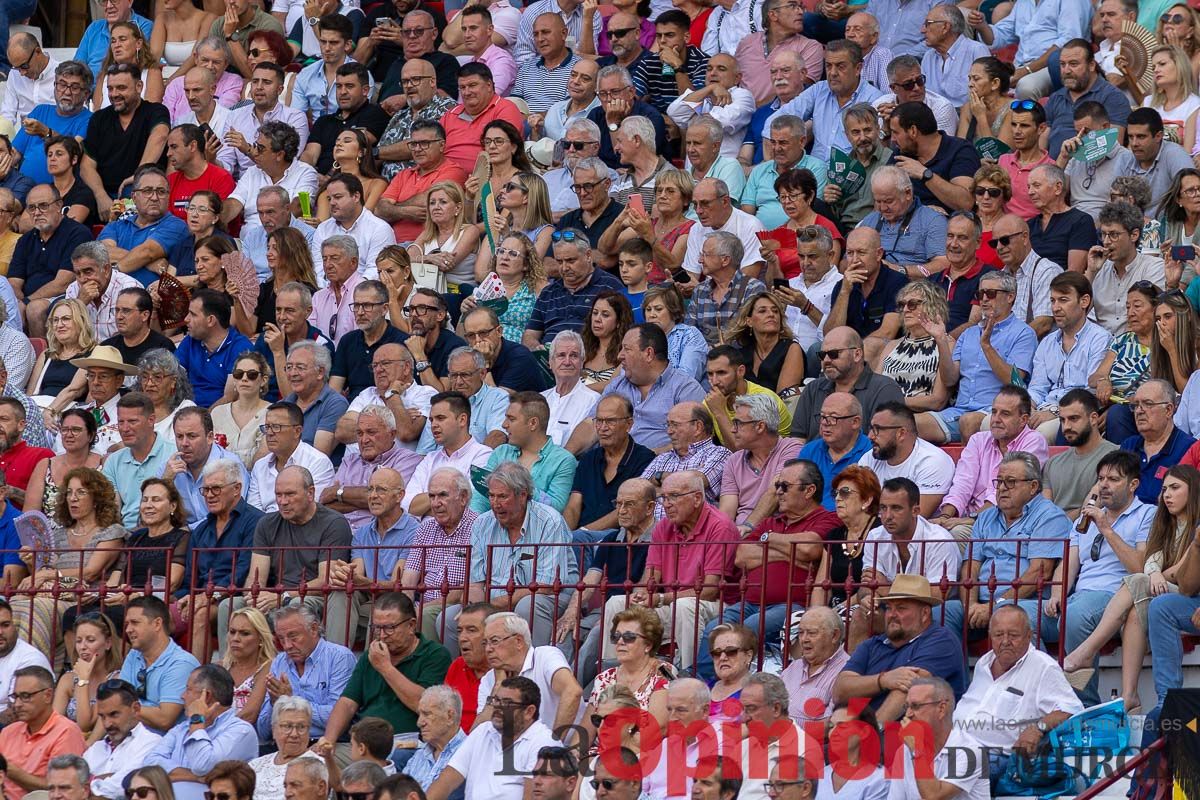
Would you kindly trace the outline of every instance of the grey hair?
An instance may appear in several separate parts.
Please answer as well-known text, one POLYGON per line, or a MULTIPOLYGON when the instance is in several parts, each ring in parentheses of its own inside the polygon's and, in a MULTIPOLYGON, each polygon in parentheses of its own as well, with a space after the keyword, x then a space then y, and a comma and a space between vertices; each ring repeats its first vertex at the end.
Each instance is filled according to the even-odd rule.
POLYGON ((336 235, 328 238, 323 241, 321 246, 322 254, 326 248, 331 248, 339 250, 347 257, 357 259, 359 255, 359 250, 356 240, 350 236, 346 235, 336 235))
POLYGON ((490 615, 486 618, 485 625, 492 622, 498 622, 502 624, 506 633, 518 635, 524 642, 527 647, 532 645, 531 631, 528 622, 521 616, 513 612, 499 612, 490 615))
POLYGON ((811 226, 812 235, 811 238, 825 254, 831 254, 833 251, 833 240, 832 236, 828 230, 821 226, 811 226))
POLYGON ((555 245, 575 247, 578 254, 583 255, 590 252, 592 244, 586 234, 578 228, 567 228, 562 231, 563 234, 570 232, 575 236, 573 240, 564 239, 554 243, 555 245))
POLYGON ((707 133, 710 143, 718 143, 724 140, 724 129, 720 122, 713 118, 711 115, 706 114, 694 118, 688 126, 689 130, 701 129, 707 133))
POLYGON ((91 775, 89 765, 80 755, 64 754, 53 757, 48 763, 47 771, 52 770, 74 770, 79 786, 87 786, 91 775))
MULTIPOLYGON (((1148 182, 1141 176, 1127 175, 1115 178, 1110 188, 1110 193, 1122 195, 1126 195, 1132 200, 1133 204, 1144 211, 1151 205, 1152 199, 1151 190, 1148 182)), ((1119 0, 1124 4, 1130 0, 1119 0)))
POLYGON ((71 254, 71 258, 72 262, 85 259, 90 260, 102 267, 110 265, 111 261, 109 250, 107 246, 99 241, 86 241, 75 247, 71 254))
POLYGON ((371 761, 353 761, 342 770, 341 781, 342 785, 364 783, 376 788, 388 777, 381 766, 371 761))
POLYGON ((286 188, 278 185, 271 185, 260 188, 256 200, 261 199, 265 196, 271 195, 275 195, 281 200, 282 204, 286 206, 290 204, 290 194, 286 188))
POLYGON ((322 629, 321 620, 311 608, 301 602, 300 604, 290 605, 284 606, 279 608, 272 613, 270 619, 273 630, 277 627, 278 623, 282 620, 292 616, 298 616, 306 625, 315 626, 320 630, 322 629))
POLYGON ((1175 388, 1169 381, 1159 378, 1152 378, 1143 382, 1139 388, 1143 388, 1149 386, 1155 386, 1159 388, 1161 393, 1165 400, 1169 402, 1174 406, 1178 406, 1179 395, 1175 388))
POLYGON ((496 482, 506 487, 515 494, 523 494, 532 501, 535 491, 535 486, 529 469, 519 462, 511 461, 500 463, 488 477, 487 482, 489 486, 492 482, 496 482))
POLYGON ((980 283, 987 282, 994 284, 998 284, 998 289, 1008 292, 1015 293, 1017 290, 1017 282, 1015 277, 1006 270, 994 270, 983 274, 980 278, 980 283))
POLYGON ((211 476, 223 475, 225 480, 230 483, 244 484, 240 462, 230 458, 223 458, 208 462, 202 470, 201 479, 211 476))
POLYGON ((802 619, 811 615, 822 625, 827 629, 836 634, 839 643, 845 638, 845 624, 842 619, 841 615, 828 606, 813 606, 806 610, 802 615, 802 619))
POLYGON ((936 9, 940 9, 946 16, 949 28, 955 35, 961 35, 965 33, 966 29, 966 19, 962 12, 957 6, 952 3, 945 3, 934 7, 936 9))
POLYGON ((451 710, 454 720, 461 720, 462 708, 462 698, 455 689, 445 684, 438 684, 426 688, 422 694, 421 700, 427 699, 451 710))
POLYGON ((597 75, 596 85, 606 78, 615 76, 619 78, 623 87, 633 87, 634 85, 631 75, 627 69, 619 65, 613 64, 600 69, 597 75))
POLYGON ((778 675, 762 672, 758 672, 749 676, 745 685, 759 685, 762 689, 764 701, 768 705, 778 706, 781 714, 786 717, 790 702, 790 695, 786 685, 778 675))
POLYGON ((329 773, 325 762, 314 755, 304 754, 287 765, 289 769, 294 766, 299 768, 309 780, 318 781, 329 784, 329 773))
POLYGON ((464 356, 471 356, 476 369, 482 370, 487 368, 487 364, 486 360, 480 352, 468 346, 462 346, 452 350, 447 360, 447 365, 451 361, 464 356))
POLYGON ((60 63, 55 70, 55 78, 70 77, 77 77, 83 79, 90 93, 94 86, 95 77, 89 66, 84 62, 72 59, 60 63))
POLYGON ((1011 451, 1002 458, 1001 466, 1012 463, 1020 464, 1024 468, 1026 480, 1036 481, 1039 485, 1039 489, 1044 486, 1042 468, 1039 461, 1033 454, 1022 451, 1011 451))
POLYGON ((1048 181, 1060 183, 1064 187, 1063 191, 1065 192, 1068 185, 1067 177, 1063 169, 1052 163, 1038 165, 1030 173, 1040 171, 1048 181))
POLYGON ((455 487, 461 494, 470 496, 473 489, 472 485, 468 478, 460 471, 452 467, 446 466, 434 470, 430 476, 430 484, 438 475, 444 475, 452 481, 455 487))
POLYGON ((289 712, 301 712, 308 716, 310 720, 310 725, 313 714, 313 709, 311 703, 306 699, 298 695, 289 695, 281 697, 273 703, 271 714, 271 724, 273 725, 278 721, 281 714, 289 712))
POLYGON ((948 701, 951 713, 955 705, 955 698, 954 691, 950 684, 945 680, 939 677, 932 676, 915 679, 909 687, 928 686, 933 687, 935 695, 938 700, 943 700, 948 701))
POLYGON ((780 415, 777 405, 768 395, 758 394, 745 394, 737 397, 734 401, 734 408, 743 407, 749 409, 750 416, 755 421, 764 423, 768 431, 774 434, 778 434, 780 425, 780 415))
POLYGON ((774 117, 771 122, 770 128, 772 132, 778 130, 787 129, 803 137, 805 134, 805 124, 799 117, 789 114, 781 114, 774 117))
POLYGON ((719 256, 728 257, 735 269, 740 268, 744 255, 744 246, 738 236, 728 231, 717 230, 708 234, 706 240, 716 240, 715 250, 719 256))
POLYGON ((844 124, 853 119, 864 121, 869 120, 873 121, 876 126, 879 127, 879 115, 878 110, 868 103, 860 102, 850 106, 843 112, 842 116, 844 124))
POLYGON ((7 321, 8 317, 7 307, 2 303, 0 303, 0 325, 3 325, 7 321))
POLYGON ((894 58, 888 64, 886 68, 887 77, 891 80, 894 80, 896 74, 903 70, 916 69, 921 71, 921 60, 910 54, 902 54, 894 58))
POLYGON ((580 171, 592 172, 599 180, 610 176, 610 172, 608 167, 600 158, 593 156, 589 156, 579 160, 572 171, 572 177, 580 171))
POLYGON ((689 693, 693 702, 698 706, 707 706, 711 701, 711 692, 708 686, 702 681, 695 678, 677 678, 669 683, 667 687, 668 692, 672 690, 684 691, 689 693))
POLYGON ((140 384, 140 375, 144 373, 159 373, 173 376, 175 380, 175 389, 171 404, 172 408, 179 408, 182 402, 193 399, 193 389, 187 372, 172 353, 163 348, 155 348, 146 352, 137 362, 140 384))
POLYGON ((911 193, 913 189, 912 180, 905 172, 898 167, 890 165, 885 165, 876 169, 871 178, 871 186, 890 184, 892 188, 903 193, 911 193))
POLYGON ((202 48, 208 48, 220 51, 224 57, 228 66, 233 64, 233 59, 232 54, 227 42, 223 37, 213 36, 206 36, 198 41, 193 49, 193 55, 197 55, 202 48))
POLYGON ((315 341, 309 340, 301 340, 292 344, 289 350, 289 356, 301 351, 310 351, 317 367, 323 371, 324 378, 328 383, 332 366, 332 358, 327 347, 315 341))
POLYGON ((567 330, 565 329, 556 334, 550 345, 550 353, 552 357, 560 343, 566 343, 570 342, 577 345, 580 349, 581 353, 585 352, 585 346, 581 335, 577 332, 573 330, 567 330))
POLYGON ((601 137, 601 133, 598 125, 590 120, 585 118, 575 118, 566 125, 565 133, 569 133, 575 131, 581 131, 587 134, 589 137, 598 141, 601 137))
POLYGON ((313 303, 311 290, 302 283, 295 281, 291 281, 276 289, 276 297, 286 292, 294 293, 298 295, 300 299, 302 307, 311 309, 313 303))
POLYGON ((390 431, 394 432, 396 428, 396 422, 394 413, 388 407, 378 404, 374 404, 366 407, 359 412, 360 419, 364 416, 371 416, 380 420, 390 431))
POLYGON ((620 125, 620 131, 627 136, 635 136, 641 140, 644 146, 654 149, 656 140, 656 132, 652 123, 646 116, 634 115, 625 118, 620 125))

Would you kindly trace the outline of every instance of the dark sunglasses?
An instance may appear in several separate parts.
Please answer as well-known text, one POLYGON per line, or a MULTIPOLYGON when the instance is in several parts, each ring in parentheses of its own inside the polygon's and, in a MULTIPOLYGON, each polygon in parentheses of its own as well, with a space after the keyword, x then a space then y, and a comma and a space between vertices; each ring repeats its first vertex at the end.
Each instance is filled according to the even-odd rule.
POLYGON ((601 726, 605 718, 602 714, 594 713, 590 715, 590 720, 592 724, 595 729, 599 729, 601 726))
POLYGON ((822 361, 826 359, 836 359, 840 357, 841 353, 854 348, 838 348, 840 349, 821 350, 816 353, 819 361, 822 361))
POLYGON ((583 142, 563 141, 563 146, 565 150, 577 150, 582 151, 587 147, 596 143, 592 142, 583 142))
POLYGON ((1104 540, 1104 536, 1098 533, 1092 543, 1090 551, 1091 559, 1094 562, 1099 560, 1104 540))
POLYGON ((976 299, 981 300, 985 298, 985 297, 990 300, 994 300, 998 294, 1005 292, 1007 290, 999 289, 985 289, 981 288, 976 291, 975 295, 976 299))
POLYGON ((233 379, 238 380, 242 380, 243 378, 247 378, 252 381, 258 380, 262 374, 259 370, 245 370, 237 369, 232 372, 233 379))
POLYGON ((892 83, 891 86, 894 89, 902 89, 906 91, 911 91, 917 88, 926 86, 926 79, 924 75, 919 75, 914 78, 901 83, 892 83))
MULTIPOLYGON (((372 792, 358 792, 336 791, 335 794, 336 800, 370 800, 374 793, 372 792)), ((223 797, 216 800, 227 800, 223 797)), ((206 798, 206 800, 211 800, 211 798, 206 798)))
POLYGON ((1011 241, 1023 233, 1016 233, 1002 236, 994 236, 992 240, 993 244, 1002 247, 1008 247, 1011 241))
POLYGON ((728 647, 724 648, 714 648, 710 650, 711 657, 715 660, 721 657, 732 658, 742 652, 742 648, 736 647, 728 647))
POLYGON ((625 28, 623 29, 609 29, 606 34, 609 39, 621 38, 637 30, 637 28, 625 28))
POLYGON ((642 638, 641 634, 630 631, 626 631, 622 632, 613 632, 610 636, 610 643, 615 644, 620 643, 631 644, 642 638))
POLYGON ((1187 19, 1183 14, 1164 14, 1160 16, 1160 21, 1165 24, 1182 24, 1187 19))
POLYGON ((148 668, 141 668, 136 674, 137 685, 136 689, 139 699, 143 700, 147 698, 147 684, 148 668))
POLYGON ((621 782, 614 779, 594 779, 590 782, 593 789, 597 790, 602 787, 607 791, 611 791, 621 782))
POLYGON ((1012 111, 1032 111, 1034 107, 1038 105, 1037 101, 1025 99, 1026 100, 1015 100, 1009 104, 1012 111))
POLYGON ((976 197, 980 197, 987 196, 993 199, 999 199, 1003 193, 1003 189, 992 187, 977 187, 973 190, 976 197))
MULTIPOLYGON (((156 794, 156 790, 152 787, 142 786, 141 787, 131 788, 126 792, 126 796, 127 800, 133 800, 134 798, 138 798, 138 800, 143 800, 148 797, 152 792, 156 794)), ((206 791, 206 800, 212 800, 207 798, 208 793, 206 791)))

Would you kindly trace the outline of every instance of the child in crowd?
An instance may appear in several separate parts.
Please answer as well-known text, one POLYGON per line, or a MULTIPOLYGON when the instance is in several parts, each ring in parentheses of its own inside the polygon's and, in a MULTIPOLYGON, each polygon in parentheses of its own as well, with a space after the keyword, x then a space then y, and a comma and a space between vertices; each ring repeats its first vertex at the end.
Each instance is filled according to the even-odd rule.
POLYGON ((624 292, 632 307, 635 325, 645 322, 642 307, 642 299, 648 288, 647 276, 652 266, 653 251, 651 245, 641 238, 632 238, 623 243, 618 250, 618 265, 620 278, 625 287, 624 292))

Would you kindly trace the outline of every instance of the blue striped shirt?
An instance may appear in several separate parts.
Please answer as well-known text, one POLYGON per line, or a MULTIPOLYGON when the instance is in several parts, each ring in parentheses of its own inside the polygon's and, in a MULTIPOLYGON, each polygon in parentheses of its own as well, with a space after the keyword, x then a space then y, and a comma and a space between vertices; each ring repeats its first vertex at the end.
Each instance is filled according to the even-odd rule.
POLYGON ((415 780, 420 785, 422 789, 427 791, 429 787, 445 768, 449 761, 466 739, 466 733, 460 729, 435 759, 430 746, 427 742, 418 748, 403 769, 403 773, 415 780))
POLYGON ((619 279, 596 267, 587 284, 573 292, 567 288, 561 279, 552 280, 542 291, 537 299, 526 329, 542 333, 541 341, 548 345, 561 330, 580 331, 595 297, 604 290, 623 291, 624 286, 619 279))

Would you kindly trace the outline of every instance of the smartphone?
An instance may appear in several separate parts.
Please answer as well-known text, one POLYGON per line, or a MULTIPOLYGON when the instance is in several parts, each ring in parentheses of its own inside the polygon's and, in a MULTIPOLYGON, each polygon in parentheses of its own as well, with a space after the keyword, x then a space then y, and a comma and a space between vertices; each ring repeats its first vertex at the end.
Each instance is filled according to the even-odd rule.
POLYGON ((670 275, 674 281, 678 283, 689 284, 692 280, 692 276, 686 269, 680 268, 670 275))
POLYGON ((376 20, 374 24, 376 27, 382 26, 386 27, 395 25, 395 22, 391 18, 385 17, 381 17, 376 20))
POLYGON ((204 123, 198 126, 203 135, 206 142, 210 137, 212 138, 217 139, 215 132, 213 131, 208 123, 204 123))
POLYGON ((791 288, 788 279, 778 278, 773 280, 773 288, 777 289, 782 288, 791 288))
POLYGON ((641 214, 646 216, 646 211, 643 199, 641 194, 639 191, 635 191, 629 198, 627 206, 631 209, 635 210, 641 214))
POLYGON ((1183 262, 1194 260, 1196 256, 1196 250, 1194 246, 1190 245, 1172 246, 1171 251, 1171 256, 1173 260, 1183 262))

